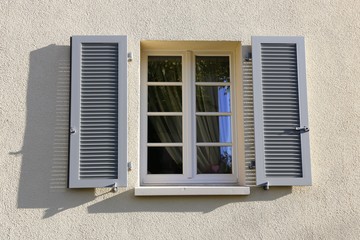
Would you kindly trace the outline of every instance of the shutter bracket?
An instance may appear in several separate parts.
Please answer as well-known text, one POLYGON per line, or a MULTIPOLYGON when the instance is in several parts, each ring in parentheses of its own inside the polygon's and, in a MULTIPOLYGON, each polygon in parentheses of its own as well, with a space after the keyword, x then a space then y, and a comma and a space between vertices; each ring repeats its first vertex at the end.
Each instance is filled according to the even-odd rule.
POLYGON ((246 55, 245 60, 247 62, 251 62, 252 60, 252 53, 250 52, 246 55))
POLYGON ((269 182, 264 182, 266 183, 262 184, 264 190, 269 190, 270 184, 269 182))
POLYGON ((132 162, 128 162, 128 171, 131 171, 132 169, 132 162))
POLYGON ((309 132, 310 128, 309 130, 309 127, 305 126, 301 127, 297 127, 294 129, 298 131, 309 132))
POLYGON ((114 192, 114 193, 118 191, 118 187, 116 181, 113 185, 112 191, 114 192))
POLYGON ((255 169, 256 167, 256 165, 255 161, 251 161, 249 164, 248 168, 251 169, 255 169))
POLYGON ((133 56, 132 52, 129 52, 127 55, 128 62, 131 62, 133 60, 133 56))

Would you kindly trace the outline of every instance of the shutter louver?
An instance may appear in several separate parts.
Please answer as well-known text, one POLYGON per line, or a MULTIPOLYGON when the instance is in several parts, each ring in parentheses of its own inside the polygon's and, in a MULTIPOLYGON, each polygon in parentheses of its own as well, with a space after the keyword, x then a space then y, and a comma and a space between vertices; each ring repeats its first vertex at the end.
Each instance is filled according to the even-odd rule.
POLYGON ((70 155, 69 188, 126 186, 127 170, 127 68, 127 56, 126 37, 120 36, 77 36, 72 38, 72 68, 71 125, 72 132, 70 136, 70 155))
POLYGON ((309 133, 303 127, 308 127, 307 114, 306 89, 304 43, 303 38, 299 37, 253 37, 252 41, 253 53, 254 108, 255 134, 255 147, 256 165, 257 185, 263 185, 267 183, 272 186, 310 185, 311 181, 309 144, 309 133))
POLYGON ((117 179, 117 160, 118 156, 117 149, 118 140, 117 142, 118 101, 117 97, 118 81, 118 72, 117 68, 118 64, 118 48, 117 44, 109 43, 83 43, 81 49, 81 87, 80 100, 81 104, 80 129, 80 179, 117 179))

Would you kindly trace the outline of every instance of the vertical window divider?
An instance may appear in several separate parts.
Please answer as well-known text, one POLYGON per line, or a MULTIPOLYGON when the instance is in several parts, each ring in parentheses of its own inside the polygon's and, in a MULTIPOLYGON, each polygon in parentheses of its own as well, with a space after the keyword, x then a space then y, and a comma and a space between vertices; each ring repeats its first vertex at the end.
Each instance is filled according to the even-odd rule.
MULTIPOLYGON (((183 125, 184 123, 183 130, 183 140, 184 148, 183 146, 184 155, 184 159, 192 159, 193 157, 192 145, 193 139, 193 130, 192 115, 193 107, 192 109, 193 94, 191 90, 192 86, 192 81, 191 83, 192 75, 192 70, 191 66, 192 58, 192 51, 186 51, 184 55, 183 62, 182 67, 183 65, 183 125)), ((187 179, 191 179, 195 177, 193 167, 192 161, 184 161, 184 174, 187 179)))
POLYGON ((197 136, 196 127, 196 71, 195 73, 196 69, 195 63, 196 55, 193 51, 189 62, 189 68, 191 72, 191 81, 189 81, 191 84, 191 93, 192 97, 191 112, 190 118, 192 126, 191 133, 191 137, 192 153, 191 157, 192 161, 192 173, 194 178, 196 177, 197 173, 197 149, 196 140, 197 136))

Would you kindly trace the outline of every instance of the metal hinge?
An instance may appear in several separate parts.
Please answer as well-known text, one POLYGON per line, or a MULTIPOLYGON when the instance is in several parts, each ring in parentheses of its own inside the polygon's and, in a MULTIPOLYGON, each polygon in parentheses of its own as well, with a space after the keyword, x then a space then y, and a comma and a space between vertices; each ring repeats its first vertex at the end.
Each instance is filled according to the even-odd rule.
POLYGON ((72 134, 76 133, 76 131, 74 127, 70 127, 70 134, 72 134))
POLYGON ((131 62, 133 60, 133 56, 132 52, 129 52, 127 56, 128 62, 131 62))
POLYGON ((130 162, 128 162, 127 166, 128 164, 128 171, 132 170, 132 163, 130 162))
POLYGON ((255 161, 250 161, 248 168, 251 169, 255 169, 256 168, 256 164, 255 161))
POLYGON ((245 58, 246 63, 247 62, 251 62, 252 60, 252 54, 250 51, 245 58))

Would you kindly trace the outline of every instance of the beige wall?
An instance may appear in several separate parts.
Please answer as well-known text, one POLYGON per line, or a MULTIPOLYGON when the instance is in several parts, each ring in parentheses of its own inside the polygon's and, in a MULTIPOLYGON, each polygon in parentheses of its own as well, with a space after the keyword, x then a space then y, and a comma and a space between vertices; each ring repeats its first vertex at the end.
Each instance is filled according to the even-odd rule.
POLYGON ((0 239, 79 239, 83 238, 106 239, 359 239, 360 233, 360 5, 359 0, 305 0, 301 1, 273 0, 164 1, 87 1, 83 0, 33 1, 1 0, 0 5, 0 191, 0 239), (252 35, 305 35, 313 183, 313 187, 271 188, 269 192, 261 189, 251 189, 251 195, 235 197, 160 197, 143 198, 134 197, 133 188, 138 182, 139 124, 140 41, 148 39, 159 40, 233 40, 248 44, 252 35), (85 190, 66 190, 67 168, 67 156, 69 60, 69 38, 73 35, 86 35, 90 34, 128 35, 128 46, 135 58, 129 65, 129 160, 133 162, 134 170, 129 173, 129 187, 114 194, 105 189, 85 190))

